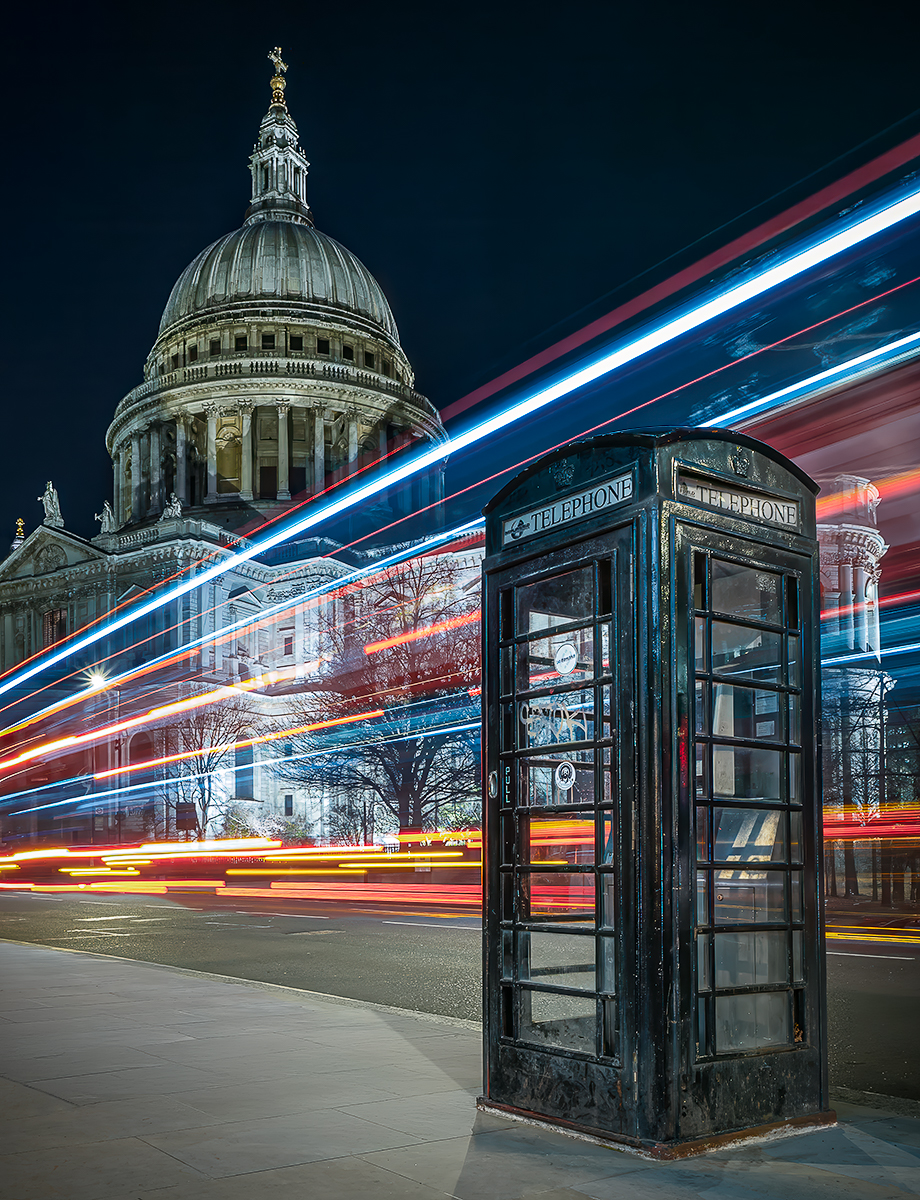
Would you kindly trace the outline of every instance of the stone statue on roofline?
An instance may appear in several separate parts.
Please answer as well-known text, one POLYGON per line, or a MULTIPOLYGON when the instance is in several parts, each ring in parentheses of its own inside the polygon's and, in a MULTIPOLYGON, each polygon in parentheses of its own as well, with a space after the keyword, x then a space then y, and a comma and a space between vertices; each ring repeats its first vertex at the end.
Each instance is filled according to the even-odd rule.
POLYGON ((61 512, 58 494, 50 479, 46 484, 45 492, 37 499, 44 505, 44 524, 49 526, 63 528, 64 524, 61 512))
POLYGON ((101 522, 101 528, 100 532, 103 534, 109 534, 117 532, 117 524, 114 512, 109 501, 105 500, 101 514, 94 514, 94 519, 101 522))
POLYGON ((160 522, 181 519, 182 513, 182 503, 175 492, 172 492, 160 518, 160 522))

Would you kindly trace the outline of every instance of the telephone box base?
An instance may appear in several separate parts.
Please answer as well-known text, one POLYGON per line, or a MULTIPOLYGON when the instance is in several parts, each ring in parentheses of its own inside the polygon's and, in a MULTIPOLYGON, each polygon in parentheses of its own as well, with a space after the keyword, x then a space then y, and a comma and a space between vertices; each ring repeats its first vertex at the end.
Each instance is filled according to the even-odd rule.
POLYGON ((536 1126, 653 1161, 659 1161, 692 1157, 742 1144, 774 1141, 784 1137, 811 1132, 837 1124, 837 1114, 832 1110, 690 1140, 669 1142, 646 1142, 558 1119, 552 1119, 514 1107, 492 1102, 480 1096, 475 1104, 478 1110, 500 1117, 536 1126))

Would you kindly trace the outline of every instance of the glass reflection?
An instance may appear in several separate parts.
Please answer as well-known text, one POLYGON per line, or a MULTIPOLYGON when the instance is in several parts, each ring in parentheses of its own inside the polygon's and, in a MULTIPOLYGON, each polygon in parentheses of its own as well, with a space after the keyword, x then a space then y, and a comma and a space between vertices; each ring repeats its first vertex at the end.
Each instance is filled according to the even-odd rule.
POLYGON ((594 738, 594 689, 579 689, 571 691, 552 694, 529 702, 525 701, 518 702, 518 716, 521 748, 525 748, 590 740, 594 738))
POLYGON ((597 1022, 596 1001, 592 998, 523 989, 521 995, 520 1038, 529 1043, 595 1054, 597 1022))
POLYGON ((718 797, 729 797, 752 800, 779 801, 782 797, 781 787, 782 781, 783 753, 779 751, 745 747, 729 747, 714 744, 712 751, 713 763, 713 794, 718 797))
POLYGON ((706 653, 707 644, 706 633, 706 618, 696 617, 694 621, 695 666, 696 672, 706 672, 708 668, 706 653))
POLYGON ((588 935, 536 932, 520 932, 519 936, 519 970, 521 979, 540 983, 594 991, 596 986, 595 938, 588 935))
POLYGON ((595 913, 595 890, 593 873, 555 871, 522 875, 520 884, 521 920, 561 920, 571 922, 593 922, 595 913))
POLYGON ((785 874, 779 871, 759 872, 741 870, 737 871, 722 870, 715 873, 714 901, 714 918, 716 924, 778 924, 786 921, 785 886, 785 874))
POLYGON ((714 936, 715 962, 715 983, 717 988, 725 988, 786 983, 788 979, 788 956, 785 932, 778 931, 760 932, 741 932, 719 933, 714 936))
POLYGON ((593 750, 560 752, 555 754, 529 757, 521 760, 523 803, 530 806, 546 807, 551 806, 593 805, 595 796, 594 781, 594 759, 593 750))
POLYGON ((713 858, 717 861, 763 862, 770 861, 785 861, 785 830, 784 813, 777 810, 770 810, 735 808, 714 808, 713 813, 713 858))
POLYGON ((592 626, 564 634, 559 634, 522 644, 519 648, 519 691, 545 688, 558 682, 569 683, 588 680, 594 677, 594 630, 592 626))
POLYGON ((782 697, 779 693, 761 689, 723 684, 713 684, 712 730, 714 735, 759 740, 783 740, 783 733, 780 706, 782 697))
POLYGON ((781 625, 781 576, 770 572, 713 559, 711 581, 711 610, 752 620, 781 625))
POLYGON ((533 633, 573 621, 594 616, 594 569, 590 565, 536 583, 516 588, 517 634, 533 633))
POLYGON ((791 1040, 788 992, 770 992, 744 995, 715 997, 715 1048, 717 1053, 760 1049, 789 1044, 791 1040))
POLYGON ((753 629, 714 620, 712 624, 712 672, 724 675, 766 682, 782 682, 782 634, 753 629))
POLYGON ((595 826, 592 814, 560 814, 552 816, 532 816, 522 819, 522 826, 527 844, 523 850, 532 864, 560 865, 593 864, 595 857, 595 826))

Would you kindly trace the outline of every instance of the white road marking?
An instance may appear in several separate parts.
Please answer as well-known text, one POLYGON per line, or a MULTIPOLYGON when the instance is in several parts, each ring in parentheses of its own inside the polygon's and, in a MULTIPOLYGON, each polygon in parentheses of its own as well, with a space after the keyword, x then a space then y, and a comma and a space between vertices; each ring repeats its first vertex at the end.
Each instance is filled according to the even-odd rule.
POLYGON ((103 916, 87 918, 77 918, 83 922, 102 922, 116 920, 134 920, 143 919, 132 914, 124 915, 113 915, 107 916, 103 916))
POLYGON ((78 935, 81 937, 104 937, 108 936, 123 937, 127 937, 131 935, 120 932, 105 930, 97 930, 87 931, 72 929, 67 931, 67 935, 78 935))
POLYGON ((242 923, 235 923, 215 921, 206 921, 205 924, 227 927, 252 928, 271 928, 271 925, 249 925, 242 923))
POLYGON ((329 916, 318 916, 306 914, 283 913, 271 912, 252 912, 244 910, 235 910, 237 915, 241 915, 276 916, 299 920, 330 920, 329 916))
POLYGON ((864 957, 875 959, 886 959, 900 961, 917 961, 916 957, 912 956, 896 956, 865 953, 849 952, 827 951, 828 956, 864 957))

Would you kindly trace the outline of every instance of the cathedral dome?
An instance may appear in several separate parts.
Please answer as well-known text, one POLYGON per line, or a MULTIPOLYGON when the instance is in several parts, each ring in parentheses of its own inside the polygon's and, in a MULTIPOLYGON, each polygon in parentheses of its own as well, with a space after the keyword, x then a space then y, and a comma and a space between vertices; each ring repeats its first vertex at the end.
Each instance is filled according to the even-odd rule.
POLYGON ((161 320, 160 335, 181 321, 208 316, 225 307, 251 303, 260 308, 271 302, 302 304, 321 308, 331 314, 353 315, 371 322, 398 344, 398 332, 390 307, 377 281, 355 255, 333 239, 308 224, 289 219, 264 219, 260 214, 249 219, 243 227, 223 237, 201 252, 185 269, 172 289, 161 320))

